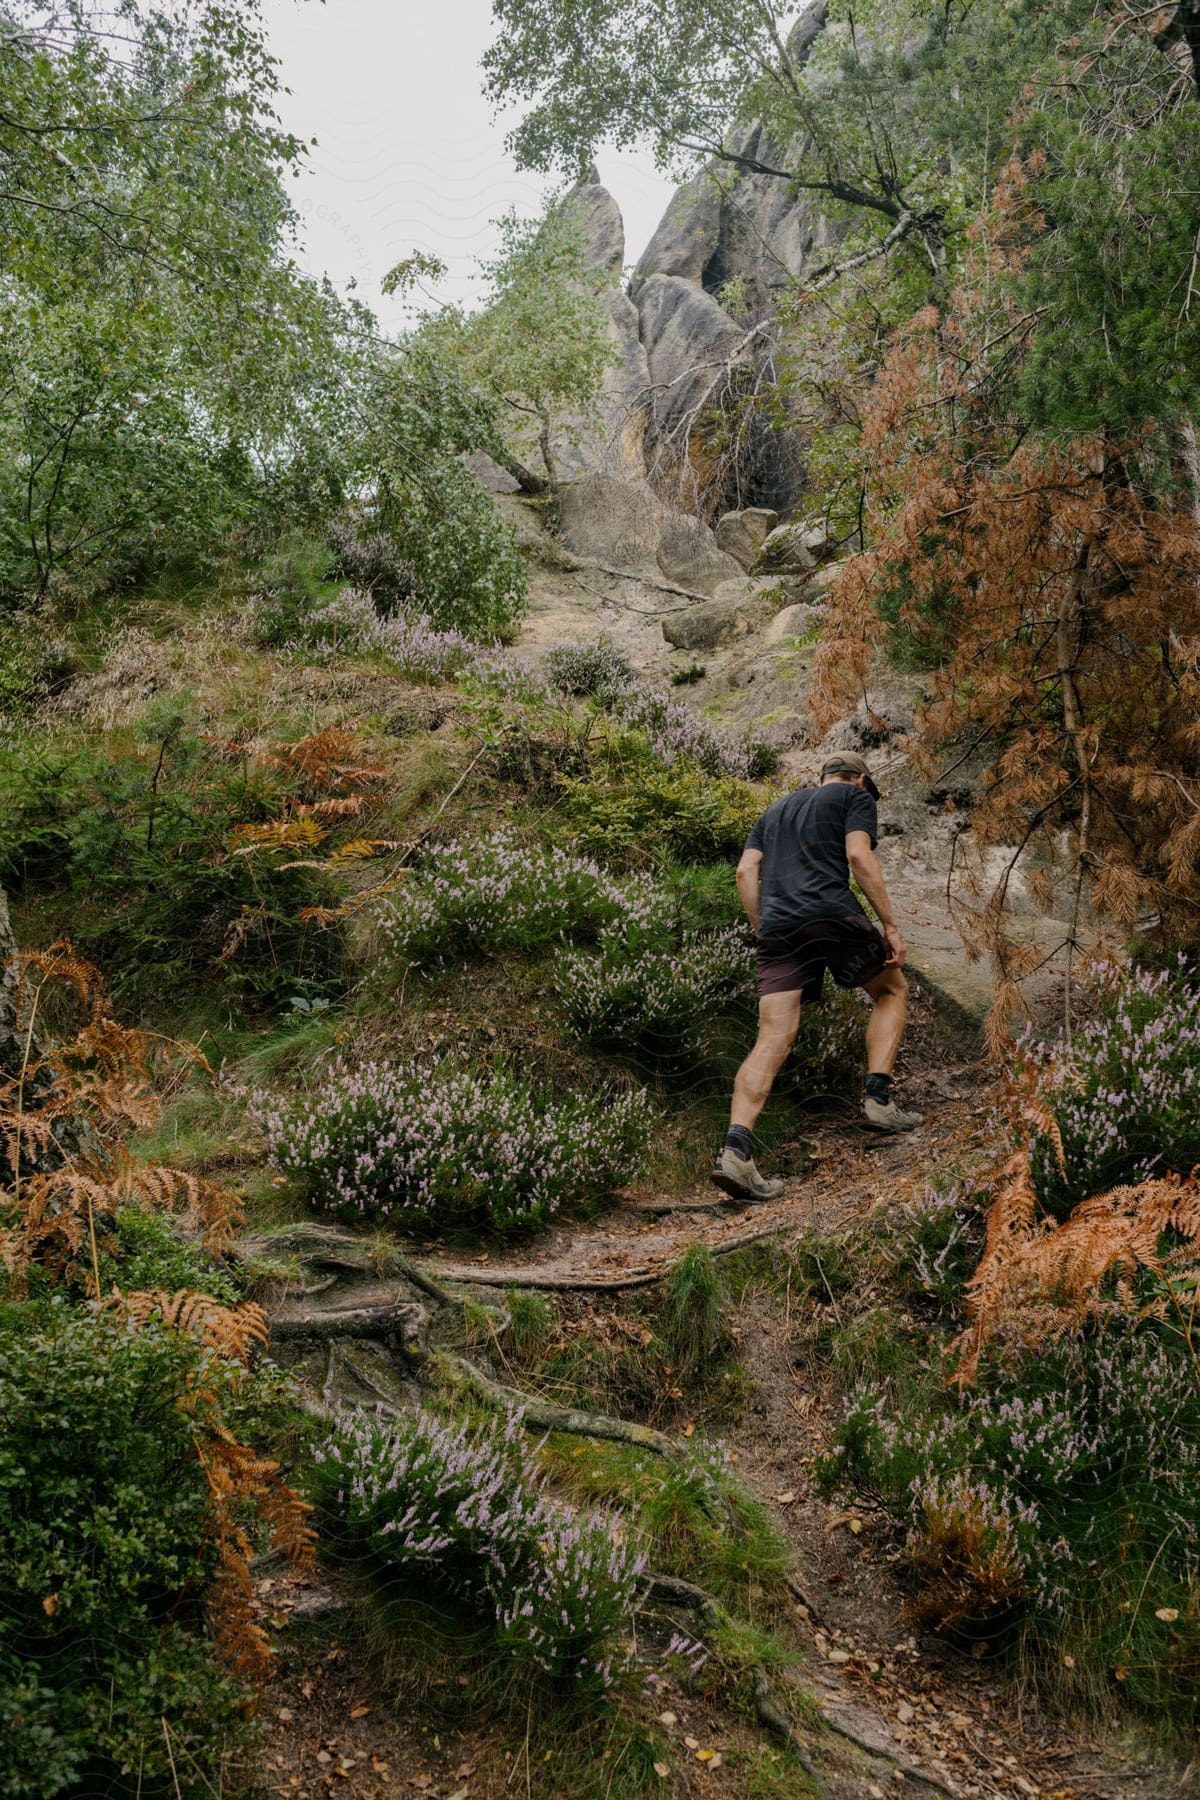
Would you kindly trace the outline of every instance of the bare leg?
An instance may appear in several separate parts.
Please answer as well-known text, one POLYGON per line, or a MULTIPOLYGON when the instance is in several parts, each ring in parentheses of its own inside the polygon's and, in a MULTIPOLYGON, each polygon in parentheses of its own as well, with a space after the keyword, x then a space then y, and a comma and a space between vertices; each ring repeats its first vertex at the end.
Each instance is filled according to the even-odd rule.
POLYGON ((731 1114, 731 1125, 752 1129, 765 1105, 775 1078, 786 1059, 798 1031, 801 1006, 801 992, 796 991, 769 995, 760 998, 758 1039, 739 1070, 735 1082, 731 1114))
POLYGON ((873 1002, 873 1011, 867 1027, 866 1042, 869 1073, 891 1076, 905 1028, 907 1009, 908 983, 901 969, 896 967, 884 970, 864 987, 873 1002))

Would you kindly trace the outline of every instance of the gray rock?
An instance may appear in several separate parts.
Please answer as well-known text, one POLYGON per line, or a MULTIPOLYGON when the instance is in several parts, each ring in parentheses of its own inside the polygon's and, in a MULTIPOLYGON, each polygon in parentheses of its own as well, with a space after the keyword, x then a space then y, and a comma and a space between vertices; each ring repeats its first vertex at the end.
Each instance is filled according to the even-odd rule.
POLYGON ((769 622, 764 631, 762 641, 765 646, 785 645, 791 640, 802 639, 812 630, 820 615, 811 604, 802 602, 783 607, 769 622))
POLYGON ((617 279, 622 274, 625 246, 625 236, 622 216, 616 201, 600 181, 598 174, 593 167, 565 198, 564 205, 571 213, 584 239, 589 266, 606 270, 617 279))
MULTIPOLYGON (((616 356, 605 372, 595 408, 589 415, 563 418, 553 436, 552 447, 558 478, 570 480, 602 471, 636 480, 646 475, 645 448, 650 378, 647 356, 640 339, 638 311, 620 287, 625 243, 622 216, 613 197, 590 170, 589 178, 577 185, 563 201, 577 220, 585 242, 589 264, 610 277, 602 299, 607 313, 607 332, 616 356)), ((533 466, 542 467, 532 436, 528 458, 533 466)))
POLYGON ((715 536, 720 547, 735 557, 742 567, 748 570, 754 562, 765 540, 778 523, 778 514, 771 508, 755 507, 728 512, 720 518, 715 528, 715 536))
POLYGON ((762 544, 756 566, 761 570, 803 575, 812 573, 816 567, 816 559, 805 543, 803 529, 782 524, 770 532, 762 544))
POLYGON ((664 618, 662 622, 663 637, 676 649, 691 651, 706 650, 731 641, 738 634, 739 606, 737 600, 712 600, 664 618))
POLYGON ((691 589, 715 595, 720 585, 743 576, 741 565, 718 545, 710 529, 697 519, 672 510, 661 520, 657 550, 658 568, 668 580, 691 589))
POLYGON ((636 297, 641 339, 646 352, 652 390, 650 408, 652 429, 658 437, 675 436, 680 449, 707 397, 720 381, 724 364, 747 358, 748 352, 741 349, 746 333, 709 294, 680 276, 654 275, 641 286, 636 297))
POLYGON ((604 473, 591 473, 563 485, 556 498, 557 526, 561 541, 577 555, 639 574, 658 569, 658 542, 665 506, 647 486, 604 473))
POLYGON ((714 594, 718 585, 733 578, 744 579, 741 565, 719 548, 711 530, 700 521, 666 504, 648 485, 594 472, 562 486, 557 499, 558 532, 566 547, 579 556, 643 576, 658 574, 673 584, 707 595, 714 594))

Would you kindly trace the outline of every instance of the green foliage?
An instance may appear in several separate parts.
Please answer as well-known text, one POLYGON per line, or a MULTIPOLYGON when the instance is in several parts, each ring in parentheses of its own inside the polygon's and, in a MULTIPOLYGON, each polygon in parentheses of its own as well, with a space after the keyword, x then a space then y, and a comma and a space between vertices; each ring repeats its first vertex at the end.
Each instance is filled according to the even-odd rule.
POLYGON ((1194 1721, 1200 1630, 1195 1620, 1197 1496, 1195 1468, 1200 1414, 1200 1384, 1187 1349, 1133 1326, 1115 1325, 1093 1337, 1067 1338, 1049 1347, 985 1358, 978 1387, 957 1400, 939 1383, 912 1384, 886 1398, 868 1389, 857 1396, 840 1436, 840 1473, 877 1489, 911 1528, 909 1553, 922 1574, 922 1612, 929 1622, 1001 1644, 1019 1639, 1050 1680, 1090 1705, 1108 1708, 1122 1701, 1150 1711, 1165 1706, 1180 1730, 1194 1721))
POLYGON ((715 1366, 728 1355, 731 1345, 726 1309, 727 1292, 719 1270, 706 1246, 698 1244, 691 1246, 669 1272, 664 1301, 664 1335, 676 1368, 687 1377, 705 1368, 715 1366))
POLYGON ((173 558, 219 556, 236 532, 259 532, 286 507, 292 517, 328 505, 341 483, 342 373, 362 321, 330 288, 302 278, 291 256, 294 217, 283 182, 300 157, 301 143, 278 127, 272 108, 278 84, 253 3, 228 8, 211 0, 183 13, 138 0, 124 9, 118 35, 82 3, 51 14, 15 0, 0 79, 0 156, 6 175, 0 208, 9 275, 0 350, 0 590, 42 596, 66 583, 84 591, 134 577, 173 558))
POLYGON ((204 1354, 196 1344, 152 1326, 135 1332, 109 1319, 83 1317, 56 1303, 36 1329, 0 1334, 0 1588, 0 1716, 23 1728, 5 1732, 0 1758, 0 1791, 13 1797, 116 1790, 123 1772, 135 1771, 149 1791, 170 1780, 171 1757, 203 1775, 211 1773, 243 1692, 215 1664, 197 1606, 214 1568, 215 1548, 208 1529, 209 1489, 195 1445, 193 1419, 179 1402, 196 1381, 204 1354))
POLYGON ((639 759, 631 768, 623 757, 625 768, 614 762, 608 772, 564 779, 566 811, 583 847, 610 860, 644 858, 649 853, 670 855, 689 862, 728 862, 739 854, 751 826, 762 811, 762 798, 748 783, 731 777, 715 778, 682 763, 666 770, 639 759))
POLYGON ((538 448, 549 480, 558 478, 555 430, 570 414, 581 424, 594 406, 606 369, 619 355, 610 336, 602 295, 615 284, 615 274, 592 266, 577 215, 569 199, 548 201, 541 216, 524 222, 512 212, 499 221, 500 253, 481 267, 491 293, 484 307, 470 314, 449 306, 421 327, 421 340, 437 345, 464 372, 474 389, 498 397, 510 459, 524 450, 522 427, 532 418, 536 425, 538 448))
POLYGON ((1195 414, 1200 394, 1200 311, 1193 303, 1193 256, 1200 224, 1200 139, 1195 128, 1195 103, 1175 64, 1157 48, 1148 29, 1117 30, 1107 7, 1099 10, 1071 47, 1074 79, 1050 83, 1020 134, 1032 178, 1028 198, 1044 228, 1032 228, 1028 260, 1014 280, 1024 309, 1041 314, 1017 387, 1021 412, 1041 429, 1137 436, 1149 418, 1179 422, 1195 414))
POLYGON ((298 782, 264 761, 233 755, 204 738, 186 699, 148 706, 131 738, 107 745, 93 736, 17 739, 0 754, 0 881, 14 893, 54 900, 68 910, 74 944, 108 973, 113 992, 127 999, 203 987, 215 978, 247 1000, 275 1004, 298 992, 319 991, 335 976, 337 935, 317 932, 297 917, 303 907, 330 898, 332 883, 312 870, 280 866, 295 855, 237 854, 234 828, 276 820, 298 782))
POLYGON ((527 582, 514 531, 501 519, 489 495, 464 464, 465 453, 500 450, 500 427, 495 397, 476 390, 436 336, 420 330, 396 345, 380 347, 362 376, 358 398, 357 462, 373 493, 374 518, 411 570, 415 605, 435 627, 456 629, 481 640, 511 638, 523 613, 527 582))
POLYGON ((99 1258, 101 1290, 108 1293, 115 1284, 126 1292, 145 1290, 175 1292, 185 1289, 208 1294, 225 1304, 234 1305, 243 1297, 231 1272, 215 1262, 197 1243, 182 1236, 168 1217, 131 1206, 117 1213, 115 1242, 99 1258))

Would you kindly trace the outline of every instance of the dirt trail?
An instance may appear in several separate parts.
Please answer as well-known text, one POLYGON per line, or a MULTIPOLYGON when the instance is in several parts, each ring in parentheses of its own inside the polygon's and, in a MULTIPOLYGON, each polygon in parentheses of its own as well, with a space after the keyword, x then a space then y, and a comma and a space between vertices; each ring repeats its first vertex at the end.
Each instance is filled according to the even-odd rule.
MULTIPOLYGON (((558 1291, 617 1291, 645 1286, 661 1278, 691 1244, 701 1243, 717 1256, 766 1238, 791 1239, 810 1229, 826 1230, 867 1216, 877 1203, 905 1197, 951 1155, 961 1160, 981 1126, 988 1108, 960 1101, 936 1107, 918 1133, 894 1139, 861 1129, 853 1117, 816 1123, 808 1133, 816 1152, 811 1170, 788 1181, 779 1201, 750 1207, 733 1206, 704 1180, 676 1195, 664 1196, 646 1189, 595 1222, 558 1224, 531 1245, 464 1259, 444 1251, 422 1256, 422 1265, 443 1280, 499 1287, 511 1286, 558 1291)), ((958 1092, 968 1072, 950 1070, 948 1085, 958 1092)))
MULTIPOLYGON (((915 1635, 908 1621, 894 1533, 869 1504, 827 1500, 813 1488, 812 1462, 827 1447, 839 1404, 827 1378, 800 1351, 803 1321, 789 1299, 751 1295, 739 1309, 740 1348, 754 1396, 727 1439, 745 1474, 774 1505, 782 1529, 796 1550, 796 1627, 810 1655, 798 1679, 848 1741, 823 1735, 818 1753, 829 1800, 875 1800, 887 1794, 946 1792, 967 1800, 1187 1800, 1200 1795, 1200 1767, 1150 1767, 1086 1729, 1047 1714, 986 1661, 974 1661, 933 1637, 915 1635)), ((600 1220, 556 1226, 534 1245, 468 1259, 412 1247, 413 1262, 439 1282, 617 1294, 658 1280, 691 1244, 702 1242, 716 1255, 771 1236, 787 1243, 813 1228, 829 1233, 864 1219, 878 1204, 903 1205, 937 1170, 962 1165, 985 1151, 990 1096, 977 1088, 978 1069, 944 1064, 923 1071, 927 1124, 907 1138, 876 1138, 845 1118, 816 1124, 814 1164, 770 1206, 736 1210, 701 1183, 677 1196, 640 1192, 600 1220)), ((493 1789, 456 1772, 474 1763, 471 1734, 419 1744, 372 1694, 372 1677, 344 1630, 332 1666, 312 1655, 335 1699, 331 1717, 303 1704, 310 1658, 286 1659, 270 1723, 278 1792, 324 1793, 346 1759, 328 1751, 346 1729, 344 1702, 351 1688, 373 1711, 352 1721, 357 1751, 335 1784, 342 1793, 487 1796, 493 1789), (312 1737, 310 1782, 295 1741, 312 1737)), ((385 1300, 392 1288, 364 1272, 347 1270, 317 1304, 332 1311, 385 1300)), ((740 1791, 729 1771, 680 1775, 672 1792, 698 1794, 740 1791)), ((677 1700, 671 1735, 680 1738, 680 1770, 689 1762, 683 1739, 703 1725, 677 1700)), ((263 1608, 280 1605, 278 1587, 263 1608)), ((301 1615, 312 1597, 297 1594, 301 1615)))

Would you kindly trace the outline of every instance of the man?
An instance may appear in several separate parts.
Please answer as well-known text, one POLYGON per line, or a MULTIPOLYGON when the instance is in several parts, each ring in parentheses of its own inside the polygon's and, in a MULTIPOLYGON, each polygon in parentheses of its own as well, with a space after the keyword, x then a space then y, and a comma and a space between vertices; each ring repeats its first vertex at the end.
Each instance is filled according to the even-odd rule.
POLYGON ((885 1132, 910 1131, 922 1122, 921 1114, 902 1110, 890 1096, 891 1077, 905 1025, 908 986, 902 971, 907 952, 876 856, 878 790, 862 756, 838 752, 823 763, 819 787, 802 789, 773 804, 752 828, 736 872, 739 897, 758 938, 759 1031, 757 1041, 736 1076, 729 1132, 712 1170, 714 1184, 740 1202, 764 1202, 778 1197, 785 1184, 762 1177, 754 1162, 752 1131, 796 1036, 802 1004, 819 1000, 826 968, 841 987, 861 986, 874 1002, 866 1036, 868 1065, 863 1109, 867 1126, 885 1132), (851 889, 851 875, 878 917, 883 936, 871 923, 851 889))

